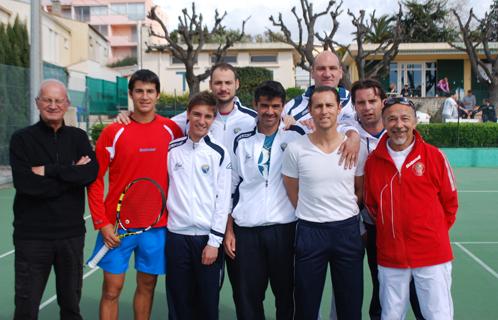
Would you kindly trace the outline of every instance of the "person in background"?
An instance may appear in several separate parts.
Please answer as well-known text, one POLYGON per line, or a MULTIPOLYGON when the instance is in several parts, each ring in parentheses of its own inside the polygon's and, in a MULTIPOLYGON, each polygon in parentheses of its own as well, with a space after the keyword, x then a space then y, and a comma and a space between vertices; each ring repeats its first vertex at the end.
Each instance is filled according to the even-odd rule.
POLYGON ((486 99, 485 98, 483 106, 482 104, 477 111, 482 113, 482 122, 497 122, 496 109, 494 105, 492 105, 490 99, 486 99))
POLYGON ((458 117, 458 113, 459 107, 457 101, 457 97, 456 93, 452 93, 444 102, 442 112, 442 121, 443 123, 450 119, 457 119, 458 117))
POLYGON ((400 96, 407 97, 411 97, 413 94, 411 89, 408 84, 405 84, 403 88, 400 93, 402 95, 400 96))
POLYGON ((451 96, 450 87, 447 76, 438 81, 437 86, 438 92, 440 96, 444 96, 447 97, 451 96))
POLYGON ((463 107, 462 114, 463 118, 472 118, 475 116, 474 115, 473 111, 476 105, 476 97, 473 95, 472 90, 468 90, 466 95, 462 98, 462 103, 463 107))

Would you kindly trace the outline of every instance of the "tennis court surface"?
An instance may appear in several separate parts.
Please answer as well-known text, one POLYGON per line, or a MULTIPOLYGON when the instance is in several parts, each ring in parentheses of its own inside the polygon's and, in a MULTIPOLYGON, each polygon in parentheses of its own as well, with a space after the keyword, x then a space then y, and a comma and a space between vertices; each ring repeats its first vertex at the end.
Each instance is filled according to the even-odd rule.
MULTIPOLYGON (((451 236, 455 258, 453 265, 453 285, 452 289, 455 309, 455 319, 491 319, 498 319, 498 168, 460 168, 455 170, 459 191, 460 206, 456 223, 451 232, 451 236)), ((13 187, 0 188, 0 319, 12 319, 14 307, 14 259, 12 239, 12 204, 14 193, 13 187)), ((81 308, 84 319, 98 319, 98 306, 102 277, 102 270, 85 267, 81 308)), ((39 320, 59 319, 55 293, 54 279, 51 275, 40 308, 39 320)), ((120 319, 133 319, 132 303, 135 275, 130 269, 121 299, 120 308, 120 319)), ((160 277, 157 285, 152 319, 167 319, 167 311, 164 281, 164 277, 160 277)), ((220 307, 220 319, 236 319, 229 283, 227 277, 223 285, 220 307)), ((93 229, 87 210, 86 218, 87 232, 85 247, 85 259, 89 256, 93 248, 96 233, 93 229)), ((368 319, 368 307, 370 295, 369 273, 365 262, 365 290, 363 308, 363 318, 368 319)), ((322 318, 326 320, 329 308, 330 281, 326 286, 323 298, 322 318)), ((274 304, 269 290, 265 302, 267 319, 274 319, 274 304)), ((410 312, 409 319, 414 319, 410 312)))

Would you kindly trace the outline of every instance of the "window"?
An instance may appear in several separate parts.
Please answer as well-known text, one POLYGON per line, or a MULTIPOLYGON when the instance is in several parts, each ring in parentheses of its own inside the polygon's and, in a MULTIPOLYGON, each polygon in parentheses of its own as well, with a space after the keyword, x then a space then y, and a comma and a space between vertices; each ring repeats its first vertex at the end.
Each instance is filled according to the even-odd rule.
POLYGON ((111 15, 127 15, 127 7, 126 3, 122 4, 111 4, 111 15))
POLYGON ((74 7, 75 12, 75 16, 77 20, 85 22, 90 20, 90 7, 88 6, 82 6, 80 7, 74 7))
POLYGON ((428 61, 426 62, 390 63, 389 82, 396 84, 398 94, 405 84, 408 84, 414 96, 418 96, 422 97, 429 96, 435 96, 436 92, 435 88, 436 84, 436 72, 437 68, 435 62, 428 61))
POLYGON ((145 18, 145 8, 143 3, 128 3, 127 11, 128 17, 131 20, 144 20, 145 18))
POLYGON ((108 25, 93 25, 93 26, 98 32, 106 37, 108 36, 108 25))
MULTIPOLYGON (((224 57, 223 57, 220 62, 223 62, 232 64, 236 64, 237 62, 237 56, 235 55, 228 55, 224 57)), ((216 61, 216 57, 215 55, 211 55, 211 62, 213 65, 216 61)))
POLYGON ((277 61, 277 55, 252 55, 251 58, 251 62, 254 63, 276 63, 277 61))
MULTIPOLYGON (((179 59, 173 56, 172 57, 172 64, 182 64, 183 66, 183 62, 179 59)), ((194 61, 194 63, 197 63, 197 57, 194 61)))
POLYGON ((90 16, 107 16, 108 14, 108 7, 106 6, 91 6, 90 9, 90 16))

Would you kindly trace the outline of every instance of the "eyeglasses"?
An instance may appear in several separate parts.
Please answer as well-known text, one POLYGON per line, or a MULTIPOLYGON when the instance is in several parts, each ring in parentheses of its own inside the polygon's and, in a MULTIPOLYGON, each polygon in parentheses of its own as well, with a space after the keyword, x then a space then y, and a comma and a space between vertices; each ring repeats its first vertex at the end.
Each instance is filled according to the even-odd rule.
POLYGON ((410 107, 415 110, 416 108, 413 102, 405 97, 390 97, 386 99, 385 99, 383 103, 384 104, 383 109, 390 107, 393 105, 398 104, 405 105, 410 107))
POLYGON ((54 104, 58 106, 62 105, 67 102, 67 99, 53 99, 42 97, 37 97, 36 100, 42 102, 43 104, 50 105, 54 104))

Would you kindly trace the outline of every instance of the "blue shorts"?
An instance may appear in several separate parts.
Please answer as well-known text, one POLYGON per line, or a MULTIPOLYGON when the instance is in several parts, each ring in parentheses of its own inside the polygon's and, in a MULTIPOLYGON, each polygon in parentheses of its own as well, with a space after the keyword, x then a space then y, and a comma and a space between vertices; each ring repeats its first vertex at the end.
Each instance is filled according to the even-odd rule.
MULTIPOLYGON (((105 271, 114 274, 121 274, 127 271, 131 254, 134 252, 135 264, 135 270, 148 274, 161 275, 166 274, 166 259, 165 250, 166 234, 167 230, 164 226, 163 228, 154 228, 141 234, 127 237, 121 239, 121 244, 117 247, 108 251, 107 253, 97 265, 105 271)), ((104 244, 102 235, 99 231, 96 241, 95 249, 87 262, 88 263, 104 244)), ((119 234, 125 233, 123 230, 119 230, 119 234)))

